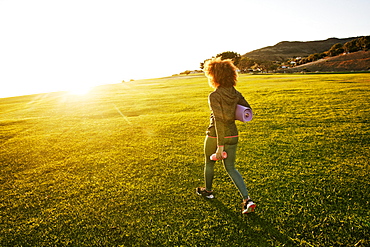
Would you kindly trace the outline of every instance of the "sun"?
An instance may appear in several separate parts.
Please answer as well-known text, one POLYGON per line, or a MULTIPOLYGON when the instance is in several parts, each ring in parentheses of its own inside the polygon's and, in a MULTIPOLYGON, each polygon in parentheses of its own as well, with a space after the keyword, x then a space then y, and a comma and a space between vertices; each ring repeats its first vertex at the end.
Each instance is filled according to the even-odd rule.
POLYGON ((82 96, 88 94, 92 88, 91 86, 81 85, 79 86, 77 85, 68 90, 69 93, 73 95, 80 95, 82 96))

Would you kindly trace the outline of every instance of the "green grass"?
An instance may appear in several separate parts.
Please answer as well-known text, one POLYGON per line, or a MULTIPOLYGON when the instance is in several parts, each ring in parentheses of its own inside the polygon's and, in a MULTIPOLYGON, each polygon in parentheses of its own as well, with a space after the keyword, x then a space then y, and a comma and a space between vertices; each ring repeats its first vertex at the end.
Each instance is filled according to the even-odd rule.
POLYGON ((97 87, 87 96, 74 96, 63 93, 55 93, 0 99, 0 246, 370 246, 370 174, 369 159, 370 127, 370 74, 312 74, 308 75, 241 75, 237 86, 254 108, 255 116, 252 122, 238 125, 241 137, 238 152, 237 167, 244 177, 251 195, 258 205, 255 215, 240 215, 241 198, 221 165, 216 166, 215 188, 217 199, 205 200, 194 194, 195 187, 203 185, 203 142, 209 115, 207 97, 211 90, 204 76, 176 77, 137 81, 97 87))

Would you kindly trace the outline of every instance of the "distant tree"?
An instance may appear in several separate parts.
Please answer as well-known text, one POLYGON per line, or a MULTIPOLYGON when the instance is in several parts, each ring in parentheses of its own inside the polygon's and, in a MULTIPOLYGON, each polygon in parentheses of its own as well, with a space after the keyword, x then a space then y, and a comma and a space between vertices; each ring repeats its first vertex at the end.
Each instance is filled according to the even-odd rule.
POLYGON ((310 62, 312 62, 318 60, 317 55, 316 56, 317 52, 316 54, 312 54, 307 57, 307 61, 310 62))
POLYGON ((364 50, 365 51, 370 49, 370 36, 364 36, 360 38, 357 41, 357 46, 358 46, 360 50, 364 50))
MULTIPOLYGON (((241 58, 240 54, 239 54, 235 52, 228 51, 226 52, 220 53, 215 56, 217 57, 221 57, 222 60, 228 59, 232 59, 233 62, 235 66, 238 66, 239 62, 241 58)), ((204 65, 206 61, 210 60, 211 59, 207 59, 203 61, 205 62, 200 63, 200 67, 203 71, 204 68, 204 65)), ((213 56, 212 58, 214 58, 213 56)))
POLYGON ((311 62, 316 61, 320 59, 321 59, 327 55, 324 53, 314 53, 307 57, 307 62, 311 62))
MULTIPOLYGON (((204 65, 206 61, 210 60, 211 59, 207 59, 205 60, 203 61, 205 62, 200 63, 200 69, 203 70, 204 69, 204 65)), ((214 58, 213 56, 212 58, 214 58)))
POLYGON ((180 73, 180 75, 185 75, 183 74, 188 75, 192 72, 190 70, 186 70, 186 71, 180 73))
POLYGON ((200 69, 204 70, 202 69, 204 69, 204 65, 205 61, 203 62, 201 62, 200 65, 200 69))
POLYGON ((352 40, 348 42, 346 42, 343 46, 344 52, 348 53, 351 52, 355 52, 360 50, 360 47, 356 44, 358 44, 358 39, 353 39, 355 40, 352 40))
POLYGON ((279 66, 279 65, 271 61, 255 61, 255 64, 251 67, 254 71, 255 70, 266 72, 274 72, 279 66))
POLYGON ((250 69, 251 69, 251 68, 255 63, 255 61, 254 60, 247 57, 241 57, 240 61, 239 62, 238 67, 240 70, 245 72, 246 71, 250 69))
POLYGON ((309 62, 308 57, 304 57, 298 61, 297 64, 300 65, 305 64, 309 62))
POLYGON ((241 59, 241 58, 240 54, 239 54, 235 52, 229 51, 225 52, 215 55, 217 56, 215 57, 221 57, 222 60, 228 59, 232 59, 235 66, 238 66, 239 62, 241 59))
POLYGON ((327 52, 321 52, 323 53, 319 53, 319 57, 321 57, 318 59, 321 59, 327 56, 328 55, 327 52))
POLYGON ((265 63, 264 61, 264 65, 265 67, 267 72, 275 72, 279 66, 280 65, 272 61, 266 61, 265 63))
POLYGON ((331 56, 336 56, 344 52, 343 45, 340 43, 336 43, 338 44, 334 44, 330 49, 328 52, 328 55, 331 56))

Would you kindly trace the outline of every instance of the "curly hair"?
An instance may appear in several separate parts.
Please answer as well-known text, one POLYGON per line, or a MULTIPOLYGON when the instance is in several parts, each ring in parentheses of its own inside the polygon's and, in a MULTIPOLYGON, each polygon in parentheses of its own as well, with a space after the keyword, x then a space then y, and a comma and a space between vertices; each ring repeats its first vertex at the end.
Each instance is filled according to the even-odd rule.
POLYGON ((206 76, 207 76, 209 84, 211 87, 216 88, 220 86, 223 87, 229 87, 236 86, 236 82, 238 77, 237 71, 237 67, 234 65, 232 60, 231 59, 227 59, 223 60, 219 57, 217 57, 206 61, 204 65, 204 71, 206 76))

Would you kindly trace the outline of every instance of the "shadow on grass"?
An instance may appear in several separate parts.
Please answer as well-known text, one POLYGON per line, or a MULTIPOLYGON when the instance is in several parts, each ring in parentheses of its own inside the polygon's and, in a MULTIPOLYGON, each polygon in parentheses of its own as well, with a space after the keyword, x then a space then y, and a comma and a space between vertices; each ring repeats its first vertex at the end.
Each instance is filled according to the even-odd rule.
POLYGON ((272 223, 261 217, 257 212, 246 215, 242 215, 241 212, 236 212, 226 207, 222 202, 217 199, 207 200, 207 201, 227 218, 232 220, 236 225, 238 225, 243 234, 242 236, 248 236, 248 238, 243 241, 248 241, 248 245, 253 246, 292 246, 298 246, 295 242, 287 236, 280 232, 278 229, 274 227, 272 223))

